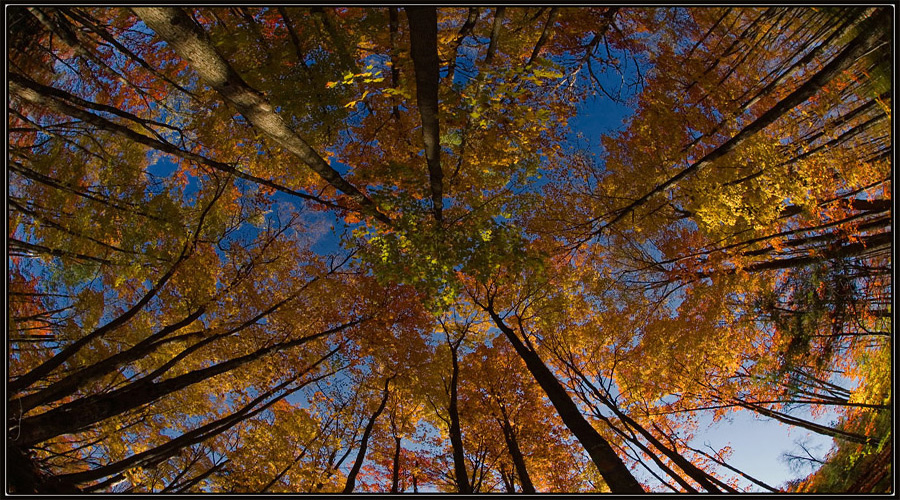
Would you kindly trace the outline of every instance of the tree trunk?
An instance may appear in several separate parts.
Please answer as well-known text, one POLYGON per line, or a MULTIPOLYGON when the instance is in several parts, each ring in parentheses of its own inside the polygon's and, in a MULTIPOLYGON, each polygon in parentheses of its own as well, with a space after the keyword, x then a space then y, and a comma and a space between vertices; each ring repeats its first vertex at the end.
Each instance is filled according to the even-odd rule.
POLYGON ((248 419, 270 407, 270 406, 321 377, 306 382, 293 389, 287 391, 254 409, 258 405, 308 372, 337 351, 333 351, 291 379, 262 394, 231 414, 190 431, 161 445, 105 466, 82 472, 61 475, 59 479, 74 483, 92 481, 118 473, 134 467, 151 467, 169 458, 184 448, 218 435, 244 420, 248 419))
POLYGON ((770 93, 776 88, 787 80, 788 77, 799 71, 811 61, 825 50, 832 46, 832 42, 839 39, 849 32, 851 28, 857 24, 861 16, 854 19, 849 19, 846 21, 834 31, 823 41, 817 45, 800 59, 796 61, 793 65, 755 94, 751 99, 747 101, 737 110, 736 115, 741 114, 759 101, 764 96, 770 93))
POLYGON ((740 406, 781 422, 790 425, 795 426, 837 439, 841 439, 861 444, 868 444, 872 439, 863 435, 853 433, 825 426, 796 417, 780 412, 766 408, 762 406, 737 400, 740 406))
POLYGON ((438 222, 442 222, 443 195, 442 184, 443 175, 441 170, 440 157, 438 101, 439 79, 439 62, 437 48, 437 16, 435 7, 407 7, 406 11, 410 27, 411 55, 415 71, 417 105, 421 119, 426 159, 429 175, 434 216, 438 222))
MULTIPOLYGON (((603 403, 611 410, 629 427, 635 430, 656 448, 680 468, 691 478, 710 493, 722 493, 722 490, 717 487, 710 481, 709 476, 706 472, 698 468, 676 451, 666 446, 642 426, 627 415, 620 411, 612 402, 603 397, 603 403)), ((737 490, 729 489, 729 493, 737 493, 737 490)))
POLYGON ((86 385, 130 362, 150 354, 163 344, 161 340, 167 335, 191 323, 205 312, 205 307, 201 307, 182 320, 166 327, 150 336, 132 348, 93 364, 64 378, 37 392, 11 400, 10 404, 18 408, 24 413, 42 404, 47 404, 73 394, 77 389, 86 385))
POLYGON ((385 380, 385 385, 383 391, 383 396, 379 405, 376 410, 369 419, 364 431, 357 456, 353 465, 348 475, 345 486, 342 492, 345 494, 352 493, 355 487, 356 478, 364 460, 369 439, 377 418, 383 412, 390 394, 389 391, 389 384, 393 377, 390 377, 385 380))
POLYGON ((449 431, 449 435, 453 452, 455 479, 459 493, 472 493, 465 464, 465 458, 458 409, 458 374, 459 370, 458 361, 458 343, 456 347, 450 346, 452 358, 452 369, 450 381, 450 395, 448 410, 450 420, 449 431))
POLYGON ((512 459, 522 486, 523 493, 535 493, 536 491, 528 473, 524 458, 518 445, 514 430, 509 421, 505 411, 501 409, 503 416, 503 431, 508 450, 512 459))
POLYGON ((826 250, 817 255, 796 257, 755 263, 744 269, 748 272, 757 272, 766 270, 796 268, 832 259, 862 255, 890 248, 892 241, 892 232, 878 234, 868 237, 861 238, 861 241, 826 250))
POLYGON ((508 327, 493 309, 493 305, 489 303, 487 307, 482 306, 490 315, 498 328, 503 332, 552 403, 565 424, 586 450, 613 493, 644 493, 644 489, 609 444, 591 425, 585 418, 564 388, 535 352, 531 351, 519 340, 514 331, 508 327))
POLYGON ((690 448, 693 451, 703 455, 726 468, 740 475, 750 481, 774 493, 778 493, 782 491, 775 488, 749 475, 721 460, 698 449, 690 448))
POLYGON ((394 437, 395 445, 393 459, 392 474, 391 493, 399 493, 399 475, 400 471, 401 447, 401 443, 402 439, 399 437, 394 437))
POLYGON ((524 68, 528 70, 540 53, 543 47, 550 38, 552 32, 552 28, 555 23, 558 16, 558 7, 554 7, 550 9, 550 14, 538 41, 534 47, 531 55, 524 68))
POLYGON ((51 255, 57 257, 63 257, 78 260, 94 262, 100 264, 113 264, 110 260, 93 256, 66 251, 26 242, 12 237, 7 238, 10 256, 22 256, 33 257, 37 255, 51 255))
POLYGON ((499 468, 500 475, 505 487, 506 493, 516 493, 514 484, 513 479, 510 474, 507 473, 505 467, 502 463, 499 468))
POLYGON ((492 27, 491 36, 484 63, 487 65, 491 64, 499 42, 500 31, 505 13, 505 7, 501 6, 496 8, 492 27))

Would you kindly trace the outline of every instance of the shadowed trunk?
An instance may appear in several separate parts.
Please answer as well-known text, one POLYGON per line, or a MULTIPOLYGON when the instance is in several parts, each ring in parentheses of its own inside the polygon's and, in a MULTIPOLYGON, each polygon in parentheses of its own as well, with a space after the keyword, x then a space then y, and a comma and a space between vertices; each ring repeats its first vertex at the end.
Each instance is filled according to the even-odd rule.
POLYGON ((500 31, 505 13, 505 7, 496 7, 492 28, 491 36, 484 63, 487 65, 491 64, 499 42, 500 31))
POLYGON ((393 377, 386 378, 383 392, 383 396, 378 407, 369 419, 363 433, 358 453, 354 463, 348 475, 345 486, 342 492, 343 494, 352 493, 355 487, 356 478, 364 461, 369 439, 377 418, 381 415, 385 407, 390 394, 389 389, 389 384, 393 377))
POLYGON ((177 453, 182 449, 213 437, 231 428, 235 425, 260 413, 279 401, 309 384, 324 377, 314 378, 282 393, 254 409, 258 405, 288 386, 337 352, 336 348, 309 367, 287 381, 267 391, 251 401, 236 412, 197 428, 152 449, 128 457, 122 460, 91 470, 59 476, 59 480, 75 483, 91 481, 112 475, 134 467, 152 467, 177 453))
POLYGON ((539 55, 543 47, 550 38, 552 32, 552 28, 556 21, 558 16, 558 8, 554 7, 550 9, 550 13, 547 21, 542 31, 540 38, 534 47, 531 55, 525 66, 526 70, 531 66, 539 55))
POLYGON ((449 435, 453 452, 455 479, 459 493, 472 493, 465 464, 465 459, 458 407, 458 376, 459 372, 458 357, 458 344, 454 345, 450 345, 452 360, 452 369, 450 381, 450 390, 448 411, 450 420, 449 431, 449 435))
POLYGON ((536 491, 528 473, 524 458, 519 447, 514 430, 505 411, 501 406, 503 421, 503 431, 508 450, 515 466, 517 474, 521 481, 523 493, 535 493, 536 491))
POLYGON ((586 450, 603 478, 613 493, 644 493, 643 488, 609 444, 585 418, 564 388, 536 353, 525 346, 512 329, 508 327, 493 309, 493 305, 490 301, 487 306, 481 306, 491 317, 495 324, 506 336, 546 394, 566 426, 575 436, 586 450))
POLYGON ((411 53, 415 71, 417 105, 421 118, 426 160, 428 168, 434 216, 438 222, 442 222, 443 195, 442 180, 443 176, 440 163, 439 122, 438 111, 439 65, 437 46, 437 16, 435 7, 407 7, 406 11, 410 27, 411 53))
POLYGON ((402 441, 400 437, 394 437, 395 445, 393 459, 392 472, 391 493, 399 493, 399 480, 400 466, 401 442, 402 441))

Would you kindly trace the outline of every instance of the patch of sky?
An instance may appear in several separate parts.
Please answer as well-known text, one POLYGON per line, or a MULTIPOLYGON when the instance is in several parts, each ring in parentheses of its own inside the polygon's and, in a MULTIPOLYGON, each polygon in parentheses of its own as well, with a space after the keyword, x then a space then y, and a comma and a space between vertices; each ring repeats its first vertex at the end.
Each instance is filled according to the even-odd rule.
POLYGON ((454 72, 453 85, 458 88, 463 88, 469 84, 472 79, 476 78, 479 73, 475 61, 478 53, 476 48, 468 45, 464 42, 460 47, 458 51, 458 56, 456 62, 456 67, 454 72))
MULTIPOLYGON (((596 94, 587 98, 579 104, 577 113, 569 123, 571 131, 567 139, 573 144, 585 143, 586 149, 591 152, 598 155, 602 153, 600 138, 604 135, 612 136, 626 126, 627 122, 634 114, 634 107, 628 104, 627 100, 615 101, 602 94, 596 94)), ((607 84, 611 84, 611 76, 606 76, 607 84)))
POLYGON ((314 253, 325 255, 333 255, 342 252, 340 245, 342 238, 352 230, 334 211, 305 211, 302 217, 307 230, 307 233, 312 242, 311 249, 314 253))
MULTIPOLYGON (((712 454, 710 447, 718 450, 730 445, 732 452, 726 463, 771 486, 778 488, 788 481, 806 476, 811 470, 797 471, 785 466, 784 453, 796 453, 799 448, 798 443, 803 443, 808 449, 821 449, 825 450, 819 458, 823 457, 833 444, 833 439, 795 426, 780 424, 749 410, 738 409, 717 422, 712 422, 712 411, 698 412, 698 431, 696 437, 689 441, 690 446, 712 454)), ((753 491, 765 491, 760 487, 740 477, 742 486, 753 491)), ((801 409, 791 413, 802 418, 812 418, 807 409, 801 409)))
POLYGON ((342 176, 347 175, 351 170, 351 166, 336 159, 333 156, 330 162, 330 166, 335 170, 342 176))
POLYGON ((170 156, 161 154, 155 150, 148 150, 147 154, 148 166, 145 172, 157 177, 168 177, 174 174, 177 169, 177 165, 172 160, 170 156))

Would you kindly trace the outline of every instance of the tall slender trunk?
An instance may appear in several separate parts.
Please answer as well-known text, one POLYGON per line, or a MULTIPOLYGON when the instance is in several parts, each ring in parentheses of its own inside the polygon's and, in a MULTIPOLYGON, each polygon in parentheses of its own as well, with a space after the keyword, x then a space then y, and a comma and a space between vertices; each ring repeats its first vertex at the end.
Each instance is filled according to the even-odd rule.
POLYGON ((415 72, 417 105, 422 123, 422 131, 431 192, 434 216, 438 223, 442 223, 443 193, 442 181, 443 177, 440 160, 438 99, 439 89, 439 62, 437 46, 437 16, 435 7, 406 7, 406 11, 410 29, 411 55, 415 72))
POLYGON ((493 305, 490 301, 487 306, 482 306, 490 315, 496 326, 503 332, 554 406, 564 423, 584 447, 612 492, 617 493, 644 493, 644 489, 609 444, 585 418, 564 388, 536 353, 525 346, 512 329, 508 327, 493 309, 493 305))
MULTIPOLYGON (((618 407, 611 401, 605 397, 601 400, 608 408, 614 412, 617 417, 629 427, 635 430, 656 448, 686 473, 690 477, 709 492, 714 493, 722 493, 722 490, 715 486, 710 480, 710 476, 704 471, 694 465, 675 450, 668 447, 661 442, 641 425, 618 409, 618 407)), ((729 489, 730 493, 737 493, 737 490, 729 489)))
POLYGON ((399 493, 399 480, 401 452, 402 449, 401 444, 402 438, 394 436, 395 443, 394 454, 393 456, 392 473, 391 493, 399 493))
POLYGON ((809 430, 816 433, 861 444, 869 443, 872 439, 866 436, 822 425, 774 410, 759 405, 737 400, 740 406, 783 423, 809 430))
POLYGON ((19 409, 24 413, 42 404, 47 404, 61 399, 74 393, 78 388, 83 387, 92 382, 124 365, 147 355, 151 353, 165 343, 162 339, 170 333, 178 330, 191 323, 205 312, 205 307, 201 307, 182 320, 172 324, 153 334, 132 348, 122 353, 116 354, 69 375, 37 392, 11 400, 10 404, 19 409))
POLYGON ((503 431, 508 450, 513 461, 517 474, 520 479, 523 493, 536 493, 535 488, 530 478, 523 456, 519 447, 515 433, 505 411, 501 408, 503 420, 503 431))
POLYGON ((271 397, 313 369, 337 351, 333 350, 311 366, 295 376, 258 396, 238 410, 224 417, 192 430, 161 445, 110 464, 88 471, 66 474, 58 477, 59 480, 75 483, 91 481, 112 475, 134 467, 151 467, 174 455, 184 448, 216 436, 229 429, 235 425, 260 413, 279 401, 314 381, 323 377, 317 377, 285 391, 275 397, 271 397))
POLYGON ((364 461, 370 436, 376 421, 385 408, 390 394, 389 389, 390 382, 394 376, 386 378, 382 398, 379 405, 368 421, 361 440, 360 447, 353 465, 350 470, 342 493, 347 494, 353 492, 358 474, 364 461))
POLYGON ((693 451, 703 455, 726 468, 740 475, 746 479, 774 493, 782 492, 780 490, 775 488, 762 481, 755 478, 732 466, 722 460, 707 453, 701 450, 693 448, 689 448, 693 451))
POLYGON ((459 493, 472 493, 465 464, 465 459, 458 407, 458 376, 459 372, 458 357, 458 343, 456 346, 450 345, 452 360, 452 369, 450 381, 450 398, 448 407, 448 411, 450 420, 449 431, 449 435, 453 452, 455 479, 459 493))
POLYGON ((492 27, 491 36, 484 63, 487 65, 491 64, 499 42, 500 32, 505 12, 505 7, 501 6, 496 8, 492 27))
POLYGON ((529 69, 539 55, 543 47, 551 37, 552 33, 552 29, 557 19, 559 11, 557 7, 550 8, 550 13, 547 21, 543 29, 539 39, 534 47, 532 52, 525 66, 525 70, 529 69))

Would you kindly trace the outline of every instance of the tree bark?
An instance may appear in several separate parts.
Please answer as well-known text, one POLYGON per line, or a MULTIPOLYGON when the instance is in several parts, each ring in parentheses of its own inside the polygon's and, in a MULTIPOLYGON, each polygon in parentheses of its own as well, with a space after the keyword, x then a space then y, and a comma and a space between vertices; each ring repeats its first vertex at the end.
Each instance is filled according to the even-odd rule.
POLYGON ((458 344, 455 345, 451 344, 452 369, 450 381, 450 389, 448 411, 450 421, 449 430, 449 434, 453 455, 455 479, 459 493, 472 493, 472 491, 465 464, 465 457, 458 408, 458 375, 459 371, 458 360, 458 344))
POLYGON ((440 161, 440 141, 438 103, 439 77, 439 64, 437 48, 437 16, 435 7, 407 7, 406 11, 410 29, 411 55, 415 71, 417 105, 422 122, 423 137, 430 184, 434 216, 438 222, 442 222, 443 195, 442 180, 443 176, 440 161))
POLYGON ((515 433, 505 411, 501 408, 503 419, 503 431, 508 450, 513 461, 516 471, 521 483, 523 493, 535 493, 536 491, 528 473, 523 454, 519 448, 515 433))
POLYGON ((394 437, 395 443, 393 458, 392 472, 391 493, 399 493, 399 483, 400 463, 402 446, 401 445, 402 439, 399 437, 394 437))
POLYGON ((487 65, 491 64, 499 42, 500 31, 505 13, 505 7, 501 6, 496 8, 492 27, 491 36, 484 63, 487 65))

